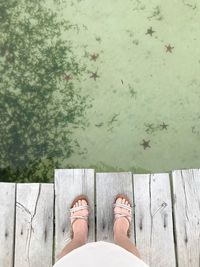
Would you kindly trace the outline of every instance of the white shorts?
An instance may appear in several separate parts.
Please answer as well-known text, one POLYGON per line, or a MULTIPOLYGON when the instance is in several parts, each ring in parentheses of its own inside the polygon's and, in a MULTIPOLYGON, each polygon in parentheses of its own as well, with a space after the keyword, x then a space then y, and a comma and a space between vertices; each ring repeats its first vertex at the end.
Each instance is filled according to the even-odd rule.
POLYGON ((113 243, 106 242, 102 241, 94 242, 87 243, 79 248, 75 249, 63 257, 55 263, 53 267, 100 267, 104 266, 115 267, 120 267, 124 266, 129 267, 149 267, 143 261, 134 255, 130 252, 119 246, 113 243))

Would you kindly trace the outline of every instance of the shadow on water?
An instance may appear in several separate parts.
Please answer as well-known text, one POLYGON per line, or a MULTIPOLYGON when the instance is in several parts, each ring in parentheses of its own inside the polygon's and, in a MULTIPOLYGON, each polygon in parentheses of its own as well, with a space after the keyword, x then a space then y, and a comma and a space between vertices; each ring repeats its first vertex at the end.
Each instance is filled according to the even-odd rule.
POLYGON ((56 12, 47 8, 44 1, 32 1, 28 0, 24 1, 12 0, 14 1, 0 1, 1 13, 0 20, 1 28, 0 55, 1 64, 0 73, 0 84, 1 88, 0 95, 0 137, 1 141, 0 156, 1 180, 8 181, 37 181, 46 182, 51 180, 52 174, 52 170, 60 165, 59 162, 69 157, 76 149, 80 149, 78 142, 73 138, 71 125, 86 128, 87 122, 85 115, 85 110, 91 107, 91 100, 88 95, 82 96, 80 88, 74 86, 74 81, 79 81, 86 70, 86 68, 74 54, 72 45, 70 41, 63 40, 61 35, 63 31, 66 31, 74 27, 69 21, 60 20, 56 12))

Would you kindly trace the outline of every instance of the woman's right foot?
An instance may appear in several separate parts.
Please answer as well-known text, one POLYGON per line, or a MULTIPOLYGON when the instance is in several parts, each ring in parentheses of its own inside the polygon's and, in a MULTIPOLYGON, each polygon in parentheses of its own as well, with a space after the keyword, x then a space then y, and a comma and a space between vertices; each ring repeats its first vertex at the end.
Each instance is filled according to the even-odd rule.
MULTIPOLYGON (((87 243, 86 242, 88 238, 88 219, 87 221, 83 219, 77 218, 75 219, 71 219, 71 223, 73 222, 72 228, 73 232, 73 238, 77 238, 85 243, 87 243)), ((71 211, 71 216, 89 216, 89 212, 87 206, 86 208, 76 211, 71 211)), ((84 199, 80 198, 81 199, 77 199, 77 200, 71 208, 76 208, 76 207, 88 205, 87 200, 83 198, 84 199)))
MULTIPOLYGON (((120 236, 124 235, 127 236, 127 232, 129 228, 131 220, 131 217, 120 217, 115 220, 113 228, 114 235, 114 239, 115 239, 120 236)), ((131 206, 129 202, 125 196, 123 195, 119 195, 115 202, 115 203, 127 205, 127 207, 131 208, 131 206)), ((126 209, 127 208, 119 207, 115 207, 114 209, 114 213, 117 212, 117 213, 128 214, 126 215, 132 216, 131 213, 131 211, 126 209)), ((117 217, 117 215, 114 216, 117 217)))

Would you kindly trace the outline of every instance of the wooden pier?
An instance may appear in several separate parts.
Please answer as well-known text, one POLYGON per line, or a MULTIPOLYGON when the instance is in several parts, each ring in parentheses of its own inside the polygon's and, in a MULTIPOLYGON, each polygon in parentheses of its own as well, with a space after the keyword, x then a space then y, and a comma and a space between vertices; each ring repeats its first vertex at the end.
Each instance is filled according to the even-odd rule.
POLYGON ((54 184, 18 183, 0 183, 0 267, 51 267, 57 259, 57 255, 68 241, 70 230, 69 207, 74 198, 80 194, 87 194, 90 203, 89 232, 88 242, 93 242, 101 240, 114 243, 113 238, 113 211, 112 204, 116 195, 124 192, 129 198, 134 208, 131 230, 131 239, 137 246, 144 261, 152 267, 200 267, 200 169, 176 170, 169 173, 143 174, 134 174, 130 172, 108 173, 97 173, 92 169, 56 169, 54 184))

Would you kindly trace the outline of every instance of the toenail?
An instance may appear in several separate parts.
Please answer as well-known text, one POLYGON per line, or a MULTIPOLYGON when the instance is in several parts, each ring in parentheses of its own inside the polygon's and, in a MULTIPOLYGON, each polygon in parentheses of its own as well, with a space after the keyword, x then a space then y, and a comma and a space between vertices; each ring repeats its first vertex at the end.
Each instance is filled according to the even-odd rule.
POLYGON ((118 198, 117 201, 117 202, 121 202, 122 198, 118 198))

